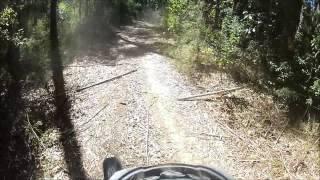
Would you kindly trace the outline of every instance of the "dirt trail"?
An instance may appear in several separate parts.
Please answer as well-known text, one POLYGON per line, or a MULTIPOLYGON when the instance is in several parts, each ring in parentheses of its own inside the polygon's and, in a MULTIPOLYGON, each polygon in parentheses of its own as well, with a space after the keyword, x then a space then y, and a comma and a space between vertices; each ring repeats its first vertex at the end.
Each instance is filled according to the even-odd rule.
MULTIPOLYGON (((223 99, 211 101, 177 101, 177 98, 204 92, 230 88, 236 86, 230 79, 217 87, 213 85, 219 81, 218 77, 206 84, 202 88, 191 83, 175 69, 170 60, 159 52, 157 46, 164 45, 160 34, 155 33, 153 26, 138 21, 134 26, 128 26, 123 28, 117 33, 117 37, 109 43, 100 44, 85 51, 74 60, 64 71, 68 90, 72 92, 72 117, 82 154, 83 165, 90 178, 102 178, 102 161, 107 156, 116 156, 121 159, 124 167, 133 167, 169 163, 186 163, 206 165, 223 169, 237 178, 250 179, 271 179, 275 178, 290 179, 311 179, 319 176, 318 165, 313 159, 318 157, 316 145, 306 138, 301 140, 292 131, 284 133, 287 127, 286 120, 270 97, 259 95, 249 89, 236 97, 232 96, 223 99), (125 76, 97 85, 96 84, 134 70, 138 70, 125 76), (272 125, 263 125, 268 121, 272 125)), ((61 179, 68 178, 66 171, 63 165, 63 155, 58 146, 52 146, 44 151, 45 176, 61 179)))
MULTIPOLYGON (((186 82, 183 79, 169 63, 168 65, 168 59, 160 55, 152 54, 142 62, 146 76, 146 85, 149 89, 150 95, 152 95, 154 99, 153 105, 151 109, 152 113, 151 116, 155 125, 161 129, 163 135, 161 141, 163 147, 169 147, 174 151, 170 158, 173 162, 193 163, 198 164, 208 163, 206 155, 208 155, 206 150, 212 148, 206 142, 200 139, 199 134, 202 133, 210 133, 203 126, 217 127, 213 119, 209 119, 209 117, 201 106, 194 102, 178 102, 177 98, 181 96, 191 94, 191 92, 196 90, 186 82), (204 121, 209 124, 204 125, 204 121)), ((222 154, 224 146, 216 144, 218 145, 215 150, 215 154, 222 154)), ((218 135, 225 136, 223 132, 219 132, 214 135, 218 135)))
POLYGON ((97 59, 93 61, 89 55, 80 57, 66 69, 65 73, 69 88, 76 89, 97 83, 132 70, 137 69, 138 71, 111 82, 105 83, 77 93, 74 98, 73 109, 73 118, 83 152, 84 165, 90 177, 101 177, 101 162, 105 156, 119 156, 127 167, 145 165, 174 162, 221 166, 220 169, 228 166, 223 162, 225 147, 219 136, 226 137, 224 133, 215 122, 217 113, 208 111, 196 102, 180 102, 175 99, 184 95, 189 95, 198 91, 177 72, 166 57, 159 54, 147 47, 156 41, 157 36, 151 36, 151 27, 144 24, 136 27, 127 27, 118 34, 119 38, 115 44, 107 46, 105 52, 101 51, 94 55, 97 59), (214 141, 210 141, 199 134, 214 134, 216 137, 214 141), (105 66, 113 60, 116 66, 105 66))

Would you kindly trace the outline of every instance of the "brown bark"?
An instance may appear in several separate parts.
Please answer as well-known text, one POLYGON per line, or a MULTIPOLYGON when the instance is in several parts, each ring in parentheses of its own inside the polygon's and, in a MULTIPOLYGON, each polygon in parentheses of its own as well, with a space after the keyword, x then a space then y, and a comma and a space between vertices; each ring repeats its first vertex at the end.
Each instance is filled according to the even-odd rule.
POLYGON ((222 22, 221 13, 221 0, 216 0, 215 9, 214 25, 214 29, 219 30, 221 29, 222 22))
POLYGON ((57 110, 57 114, 56 114, 58 122, 59 121, 63 121, 62 117, 63 111, 67 97, 64 84, 63 70, 61 57, 59 49, 58 31, 57 28, 57 0, 51 0, 50 17, 50 46, 51 44, 50 52, 51 64, 52 72, 52 76, 55 89, 55 103, 57 110))
POLYGON ((204 0, 205 4, 203 8, 203 15, 206 25, 213 30, 220 30, 221 28, 222 23, 221 10, 221 5, 222 1, 220 0, 204 0), (214 15, 212 18, 211 14, 214 9, 214 15))
POLYGON ((79 0, 79 10, 78 8, 79 12, 79 18, 81 21, 82 15, 82 0, 79 0))
POLYGON ((211 18, 211 13, 214 7, 214 3, 213 0, 205 0, 205 2, 204 0, 205 4, 203 8, 203 15, 206 25, 213 30, 214 28, 213 29, 214 23, 212 16, 211 18))
POLYGON ((233 3, 233 13, 237 16, 241 18, 243 18, 243 13, 248 7, 248 0, 234 0, 233 3))

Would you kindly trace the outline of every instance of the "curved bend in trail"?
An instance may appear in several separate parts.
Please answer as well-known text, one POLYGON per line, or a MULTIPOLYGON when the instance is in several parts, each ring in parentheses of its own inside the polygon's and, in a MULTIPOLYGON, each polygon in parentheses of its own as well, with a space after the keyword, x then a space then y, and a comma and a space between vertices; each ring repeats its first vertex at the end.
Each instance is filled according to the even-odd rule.
POLYGON ((212 166, 228 170, 227 147, 224 143, 225 134, 215 121, 219 119, 219 113, 206 109, 204 102, 186 101, 176 101, 179 97, 197 93, 198 90, 182 77, 170 63, 168 58, 158 53, 153 47, 160 35, 153 32, 153 27, 142 23, 133 27, 129 25, 119 32, 116 39, 113 43, 107 44, 97 50, 89 51, 78 57, 65 71, 67 85, 72 89, 80 89, 84 87, 92 86, 76 93, 73 99, 73 120, 81 146, 84 167, 90 177, 102 177, 102 161, 107 156, 118 156, 126 167, 144 166, 165 163, 187 163, 212 166), (131 71, 138 70, 119 78, 93 86, 92 85, 131 71))

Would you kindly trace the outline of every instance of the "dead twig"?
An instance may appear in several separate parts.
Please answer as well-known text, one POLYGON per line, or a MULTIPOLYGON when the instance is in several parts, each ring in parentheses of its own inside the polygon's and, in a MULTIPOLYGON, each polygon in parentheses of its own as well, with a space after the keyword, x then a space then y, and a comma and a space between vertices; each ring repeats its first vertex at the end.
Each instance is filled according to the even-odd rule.
MULTIPOLYGON (((198 135, 206 136, 220 138, 220 139, 225 138, 229 138, 229 136, 218 135, 214 134, 204 133, 198 133, 198 135)), ((197 134, 196 132, 195 134, 197 134)))
POLYGON ((130 71, 126 73, 122 74, 112 78, 98 83, 82 88, 81 88, 75 91, 78 92, 94 87, 108 82, 118 79, 122 78, 122 77, 133 73, 137 71, 137 69, 130 71))
POLYGON ((105 109, 106 109, 109 104, 107 102, 106 105, 102 108, 93 116, 88 120, 79 126, 81 127, 87 124, 91 121, 105 109))
POLYGON ((281 161, 283 164, 283 166, 288 175, 289 175, 290 179, 296 179, 296 178, 290 171, 290 170, 287 165, 281 151, 279 153, 281 161))
POLYGON ((314 142, 314 146, 315 145, 319 142, 320 138, 320 137, 314 142))
POLYGON ((289 124, 289 122, 287 122, 286 126, 285 126, 278 137, 277 137, 276 142, 277 144, 284 133, 287 128, 289 124))
POLYGON ((98 64, 96 65, 67 65, 62 67, 66 68, 81 67, 85 68, 90 67, 96 67, 103 66, 112 67, 120 65, 123 65, 121 64, 98 64))
POLYGON ((241 140, 249 145, 258 149, 262 152, 263 152, 263 151, 260 146, 248 138, 245 138, 243 137, 239 134, 238 134, 228 126, 223 124, 222 123, 217 121, 217 122, 220 126, 222 128, 227 131, 233 136, 240 139, 241 140))
POLYGON ((27 121, 31 131, 34 135, 42 147, 44 150, 45 148, 45 146, 37 134, 33 128, 33 127, 30 122, 29 119, 28 113, 26 113, 26 115, 27 121))
POLYGON ((179 98, 176 100, 180 101, 184 101, 194 98, 207 96, 221 94, 230 93, 230 92, 238 90, 244 88, 242 87, 236 87, 234 88, 223 90, 212 92, 201 94, 194 95, 182 98, 179 98))
POLYGON ((248 160, 244 159, 246 160, 237 160, 240 162, 255 162, 268 161, 264 159, 260 159, 258 160, 259 159, 252 160, 248 160))

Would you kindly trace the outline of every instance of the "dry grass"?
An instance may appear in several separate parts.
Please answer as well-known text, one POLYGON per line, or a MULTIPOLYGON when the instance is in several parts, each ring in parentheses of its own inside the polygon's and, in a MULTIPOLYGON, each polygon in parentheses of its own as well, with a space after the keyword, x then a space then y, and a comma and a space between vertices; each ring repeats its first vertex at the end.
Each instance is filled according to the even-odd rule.
MULTIPOLYGON (((219 120, 221 127, 227 127, 233 135, 229 144, 233 154, 230 155, 230 164, 234 170, 233 175, 238 178, 279 179, 320 179, 320 160, 319 123, 300 123, 298 128, 290 125, 287 115, 287 110, 285 105, 275 102, 272 96, 257 92, 249 88, 244 88, 243 90, 235 92, 225 96, 211 99, 206 99, 211 101, 204 102, 213 109, 219 107, 221 112, 219 120)), ((192 45, 175 45, 174 40, 167 37, 160 40, 166 42, 170 41, 173 46, 160 48, 163 53, 174 59, 173 62, 179 71, 188 75, 190 81, 203 91, 211 91, 217 89, 226 89, 237 85, 228 74, 217 72, 212 73, 212 70, 218 70, 214 67, 206 64, 200 70, 206 73, 199 73, 199 63, 196 62, 196 51, 192 45), (211 73, 207 72, 205 67, 211 68, 211 73)), ((209 57, 201 57, 208 61, 209 57)))
MULTIPOLYGON (((244 166, 240 168, 235 168, 235 177, 240 178, 244 178, 253 177, 257 178, 286 179, 320 179, 319 144, 316 142, 319 136, 317 128, 319 124, 313 123, 312 125, 303 123, 300 127, 292 127, 288 122, 287 111, 285 106, 274 101, 272 96, 256 92, 248 87, 241 90, 222 97, 215 98, 213 101, 220 104, 220 109, 222 113, 220 121, 221 126, 229 127, 234 134, 234 136, 238 136, 238 140, 233 140, 230 144, 235 155, 233 158, 236 166, 244 166), (253 172, 245 172, 246 168, 253 172), (314 131, 310 131, 310 127, 313 127, 314 131), (250 176, 246 173, 252 173, 250 176)), ((226 75, 219 73, 212 73, 197 80, 197 86, 205 87, 209 87, 213 84, 218 84, 219 88, 229 87, 236 84, 226 75)), ((211 106, 215 108, 216 104, 211 106)))
POLYGON ((48 129, 42 136, 41 140, 45 143, 46 147, 41 153, 38 160, 39 161, 39 165, 36 177, 41 179, 43 178, 64 179, 68 179, 67 169, 66 166, 62 149, 60 142, 59 144, 59 139, 60 135, 58 130, 52 129, 48 129))

